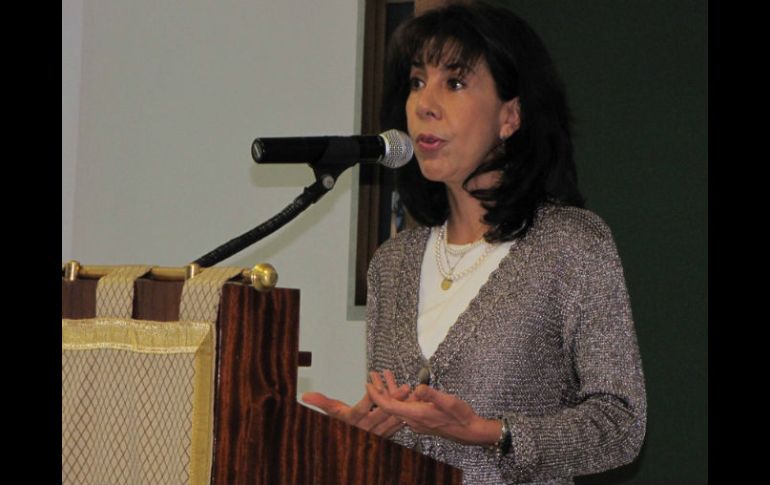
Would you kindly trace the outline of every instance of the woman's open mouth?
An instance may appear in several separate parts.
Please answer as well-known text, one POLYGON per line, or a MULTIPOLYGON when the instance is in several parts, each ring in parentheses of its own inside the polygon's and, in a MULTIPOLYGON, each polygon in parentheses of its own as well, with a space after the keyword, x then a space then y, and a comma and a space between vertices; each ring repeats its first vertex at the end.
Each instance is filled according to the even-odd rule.
POLYGON ((433 151, 437 150, 447 142, 443 139, 431 134, 421 134, 417 136, 415 141, 419 148, 423 151, 433 151))

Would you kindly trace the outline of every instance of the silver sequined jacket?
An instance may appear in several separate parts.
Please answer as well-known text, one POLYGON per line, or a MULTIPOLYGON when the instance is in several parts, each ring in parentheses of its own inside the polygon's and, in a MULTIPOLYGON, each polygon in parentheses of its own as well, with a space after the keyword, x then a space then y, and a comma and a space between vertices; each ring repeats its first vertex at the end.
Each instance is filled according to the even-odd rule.
POLYGON ((421 265, 430 229, 423 227, 402 232, 379 247, 368 269, 367 356, 369 370, 392 369, 400 383, 417 384, 420 369, 429 368, 432 386, 468 402, 479 416, 491 418, 508 415, 514 440, 511 452, 499 459, 480 446, 467 446, 442 438, 417 434, 405 427, 391 439, 463 470, 464 484, 544 483, 571 484, 574 476, 600 472, 635 460, 644 439, 646 423, 646 396, 639 352, 621 263, 611 232, 603 220, 590 211, 572 207, 547 206, 539 210, 533 226, 524 238, 517 241, 461 315, 431 358, 423 358, 416 335, 417 309, 421 265))

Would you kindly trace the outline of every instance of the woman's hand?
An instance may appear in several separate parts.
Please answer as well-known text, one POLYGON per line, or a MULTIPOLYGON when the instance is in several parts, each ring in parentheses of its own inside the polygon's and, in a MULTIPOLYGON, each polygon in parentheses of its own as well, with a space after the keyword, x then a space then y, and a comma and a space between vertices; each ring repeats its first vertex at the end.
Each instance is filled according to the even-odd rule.
MULTIPOLYGON (((309 392, 303 394, 301 398, 303 402, 321 409, 330 416, 343 421, 349 424, 384 437, 389 437, 405 425, 402 421, 390 415, 375 405, 367 392, 359 402, 352 406, 338 400, 329 398, 320 392, 309 392)), ((397 402, 408 399, 410 388, 407 383, 399 387, 392 372, 388 370, 384 372, 385 384, 381 380, 379 373, 372 371, 369 378, 386 393, 389 399, 397 402)))
POLYGON ((468 403, 454 396, 434 389, 424 384, 418 386, 407 401, 394 399, 384 387, 373 381, 367 388, 369 399, 391 417, 404 422, 417 433, 441 436, 466 445, 493 445, 500 437, 501 421, 482 418, 475 413, 468 403))

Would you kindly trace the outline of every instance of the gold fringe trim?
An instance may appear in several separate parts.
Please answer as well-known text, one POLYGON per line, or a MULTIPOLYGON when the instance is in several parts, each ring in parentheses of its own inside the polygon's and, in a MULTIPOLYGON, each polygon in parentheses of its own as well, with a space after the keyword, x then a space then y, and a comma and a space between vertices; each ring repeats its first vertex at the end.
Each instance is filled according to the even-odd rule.
POLYGON ((215 371, 215 364, 214 360, 216 333, 212 331, 207 333, 196 354, 194 362, 195 368, 195 381, 194 386, 191 447, 190 478, 190 485, 209 485, 211 481, 211 471, 213 460, 214 393, 215 371))
POLYGON ((124 319, 96 318, 82 320, 62 319, 62 350, 76 351, 106 348, 153 354, 194 353, 195 376, 193 386, 191 456, 189 468, 191 485, 209 485, 213 455, 214 363, 215 338, 214 323, 192 321, 162 322, 124 319))
POLYGON ((206 322, 183 321, 179 322, 158 322, 152 321, 109 318, 78 319, 62 319, 62 350, 83 350, 103 348, 119 349, 137 352, 162 354, 179 353, 195 353, 199 348, 206 337, 212 330, 213 324, 206 322))

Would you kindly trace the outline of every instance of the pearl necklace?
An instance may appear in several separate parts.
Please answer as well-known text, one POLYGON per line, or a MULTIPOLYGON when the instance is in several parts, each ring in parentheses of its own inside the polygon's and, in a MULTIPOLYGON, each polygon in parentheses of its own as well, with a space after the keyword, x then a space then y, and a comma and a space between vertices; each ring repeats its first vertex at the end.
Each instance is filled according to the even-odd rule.
POLYGON ((442 230, 444 237, 444 242, 443 242, 446 253, 453 256, 458 256, 462 257, 468 252, 486 241, 482 238, 474 242, 461 245, 449 245, 446 239, 446 235, 445 226, 442 226, 442 230))
POLYGON ((459 249, 449 250, 447 240, 447 223, 445 222, 439 229, 434 248, 434 254, 439 271, 443 277, 441 284, 442 290, 449 290, 454 282, 476 270, 497 245, 488 244, 483 238, 475 242, 464 245, 459 249), (471 266, 458 273, 454 273, 455 269, 466 254, 472 249, 484 243, 486 247, 482 253, 471 266), (448 253, 460 256, 454 265, 450 266, 449 262, 448 253), (444 263, 445 259, 449 269, 445 268, 444 263))

